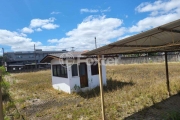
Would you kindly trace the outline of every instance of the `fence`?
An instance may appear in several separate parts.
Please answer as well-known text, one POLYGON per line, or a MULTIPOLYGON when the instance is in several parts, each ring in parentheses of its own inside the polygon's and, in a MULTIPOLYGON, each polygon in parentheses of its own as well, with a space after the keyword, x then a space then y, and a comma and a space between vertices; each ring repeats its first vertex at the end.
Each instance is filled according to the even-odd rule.
MULTIPOLYGON (((127 64, 142 63, 154 63, 163 62, 165 61, 165 57, 164 55, 160 55, 158 56, 148 56, 134 57, 121 57, 119 60, 119 64, 127 64)), ((171 54, 166 57, 168 57, 168 61, 172 62, 176 62, 180 61, 180 56, 177 54, 171 54)))
POLYGON ((50 70, 50 68, 36 68, 32 69, 28 69, 16 70, 10 70, 7 72, 12 73, 18 73, 31 72, 35 72, 43 70, 50 70))

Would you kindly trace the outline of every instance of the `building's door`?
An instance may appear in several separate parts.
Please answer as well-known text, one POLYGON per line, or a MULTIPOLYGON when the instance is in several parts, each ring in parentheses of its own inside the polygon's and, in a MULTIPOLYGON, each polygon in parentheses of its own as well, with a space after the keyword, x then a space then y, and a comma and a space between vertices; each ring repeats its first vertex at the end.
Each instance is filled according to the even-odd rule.
POLYGON ((79 67, 79 71, 80 81, 81 88, 86 87, 88 87, 88 82, 87 71, 87 67, 86 63, 80 63, 79 67))

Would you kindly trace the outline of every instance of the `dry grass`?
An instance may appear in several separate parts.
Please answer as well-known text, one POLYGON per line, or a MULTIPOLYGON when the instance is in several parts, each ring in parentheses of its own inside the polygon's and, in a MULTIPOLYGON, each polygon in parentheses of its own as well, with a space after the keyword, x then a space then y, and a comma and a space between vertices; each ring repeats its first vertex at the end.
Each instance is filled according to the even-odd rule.
MULTIPOLYGON (((30 119, 40 119, 44 120, 55 119, 87 119, 92 120, 97 119, 101 119, 101 110, 99 92, 99 87, 85 93, 72 94, 70 95, 53 89, 51 85, 51 78, 50 71, 39 71, 41 72, 24 73, 16 74, 12 74, 8 81, 13 81, 11 87, 10 91, 13 98, 18 108, 25 118, 30 119)), ((160 63, 160 64, 140 64, 129 65, 107 66, 107 79, 108 85, 104 88, 105 92, 104 96, 105 98, 106 118, 111 120, 114 119, 122 119, 132 114, 150 106, 163 100, 168 98, 167 90, 166 87, 165 68, 164 64, 160 63)), ((170 63, 169 65, 170 79, 172 94, 177 94, 180 90, 180 77, 179 73, 180 69, 180 63, 170 63)))

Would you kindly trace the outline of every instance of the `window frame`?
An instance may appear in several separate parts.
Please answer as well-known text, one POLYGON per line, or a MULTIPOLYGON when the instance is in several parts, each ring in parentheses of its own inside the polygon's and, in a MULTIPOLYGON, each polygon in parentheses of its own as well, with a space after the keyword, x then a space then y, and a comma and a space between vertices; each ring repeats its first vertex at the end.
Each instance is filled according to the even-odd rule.
POLYGON ((94 61, 92 65, 91 63, 91 75, 99 75, 99 74, 98 61, 95 61, 95 63, 94 61))
POLYGON ((63 64, 64 65, 60 64, 53 64, 52 67, 52 76, 59 77, 68 78, 68 76, 67 67, 62 67, 67 65, 63 64))
POLYGON ((71 71, 72 77, 74 77, 78 76, 78 65, 76 64, 73 64, 71 67, 71 71), (73 75, 73 71, 73 66, 76 65, 76 68, 75 67, 74 69, 76 69, 76 74, 75 72, 74 74, 76 75, 73 75))

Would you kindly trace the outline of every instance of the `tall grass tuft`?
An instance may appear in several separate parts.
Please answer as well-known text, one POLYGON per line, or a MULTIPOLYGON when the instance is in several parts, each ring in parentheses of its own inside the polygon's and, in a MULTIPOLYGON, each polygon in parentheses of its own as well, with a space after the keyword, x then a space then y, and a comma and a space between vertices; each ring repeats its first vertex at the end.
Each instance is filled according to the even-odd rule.
POLYGON ((2 74, 2 80, 0 82, 2 94, 3 108, 4 119, 7 120, 9 120, 12 116, 12 114, 14 114, 14 118, 16 119, 20 118, 20 116, 12 99, 10 95, 9 88, 10 90, 10 84, 7 80, 6 82, 4 77, 5 75, 9 75, 9 72, 8 74, 3 66, 1 68, 0 66, 0 70, 2 74))
POLYGON ((178 111, 168 111, 165 115, 164 113, 163 117, 164 115, 163 120, 180 120, 180 110, 178 111))

